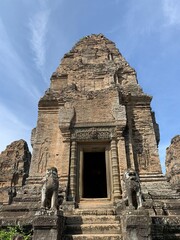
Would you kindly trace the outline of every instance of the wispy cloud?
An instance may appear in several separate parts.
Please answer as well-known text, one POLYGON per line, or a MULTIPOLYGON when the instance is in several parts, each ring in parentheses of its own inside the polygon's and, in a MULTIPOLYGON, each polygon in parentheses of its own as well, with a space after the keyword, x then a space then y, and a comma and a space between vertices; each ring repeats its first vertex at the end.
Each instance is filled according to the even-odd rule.
POLYGON ((180 1, 178 0, 164 0, 162 1, 163 5, 163 8, 164 14, 167 20, 167 24, 170 25, 180 25, 180 1))
POLYGON ((46 57, 46 45, 45 47, 46 41, 46 36, 48 28, 47 27, 49 16, 50 13, 49 10, 43 10, 36 13, 31 19, 30 17, 29 26, 31 33, 31 46, 34 53, 35 57, 34 56, 35 63, 40 72, 43 74, 43 68, 45 63, 46 57))
POLYGON ((0 32, 1 36, 0 41, 0 56, 1 54, 0 63, 0 68, 1 74, 5 74, 6 78, 7 78, 11 79, 11 84, 10 82, 7 84, 15 85, 13 84, 17 85, 33 99, 37 99, 38 98, 40 94, 36 87, 31 84, 28 80, 29 76, 29 71, 23 60, 21 58, 17 52, 14 48, 8 35, 4 25, 1 19, 0 20, 0 32), (8 69, 11 68, 11 71, 5 69, 8 69))
POLYGON ((0 122, 0 135, 1 133, 0 142, 0 152, 4 150, 8 143, 9 144, 15 140, 21 139, 23 135, 24 140, 25 139, 29 139, 30 132, 32 127, 30 126, 29 126, 23 122, 11 111, 6 106, 1 103, 0 104, 1 119, 0 122))
POLYGON ((24 123, 19 119, 18 118, 14 113, 9 110, 6 106, 1 103, 0 104, 1 120, 2 122, 2 118, 4 123, 3 125, 5 126, 11 124, 12 127, 16 126, 16 127, 21 129, 24 130, 29 130, 30 132, 31 128, 32 127, 30 127, 24 123))

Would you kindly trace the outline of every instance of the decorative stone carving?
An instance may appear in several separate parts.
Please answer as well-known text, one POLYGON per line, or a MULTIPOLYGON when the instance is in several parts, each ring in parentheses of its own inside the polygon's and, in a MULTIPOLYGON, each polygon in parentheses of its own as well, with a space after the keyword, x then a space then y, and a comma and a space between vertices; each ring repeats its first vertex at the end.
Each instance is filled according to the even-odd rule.
POLYGON ((138 166, 139 164, 139 169, 143 170, 147 170, 149 166, 150 162, 150 158, 149 145, 146 139, 143 142, 142 151, 139 151, 141 152, 137 154, 138 166))
POLYGON ((128 204, 129 208, 136 209, 141 208, 142 206, 142 196, 141 192, 140 181, 138 175, 136 171, 132 169, 127 169, 127 171, 125 171, 124 176, 125 185, 127 197, 128 199, 128 204))
POLYGON ((95 127, 91 128, 88 128, 76 129, 74 135, 73 133, 72 138, 76 139, 77 140, 91 140, 89 141, 98 140, 110 140, 112 136, 113 134, 114 136, 114 132, 112 128, 104 128, 95 127))
POLYGON ((49 168, 51 169, 47 169, 47 170, 44 183, 43 183, 41 199, 41 208, 49 209, 53 210, 57 210, 58 204, 58 192, 59 186, 58 173, 56 168, 54 167, 49 168))
POLYGON ((48 159, 50 158, 49 147, 49 141, 47 137, 42 143, 40 148, 39 155, 38 170, 38 172, 42 173, 45 172, 47 165, 48 159))

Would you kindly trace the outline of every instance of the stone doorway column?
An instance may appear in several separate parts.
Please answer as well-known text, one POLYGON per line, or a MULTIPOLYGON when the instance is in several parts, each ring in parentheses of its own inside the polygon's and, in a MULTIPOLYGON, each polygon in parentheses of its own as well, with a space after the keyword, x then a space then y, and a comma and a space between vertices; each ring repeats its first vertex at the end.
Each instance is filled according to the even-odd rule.
POLYGON ((70 198, 69 200, 75 201, 76 194, 77 190, 76 178, 77 160, 77 145, 76 141, 72 141, 71 146, 71 154, 70 171, 70 191, 69 198, 70 198))
POLYGON ((119 166, 118 162, 117 149, 116 140, 114 139, 112 139, 111 144, 111 155, 112 171, 112 176, 113 188, 113 192, 114 198, 115 200, 120 198, 121 197, 120 188, 120 181, 119 166))

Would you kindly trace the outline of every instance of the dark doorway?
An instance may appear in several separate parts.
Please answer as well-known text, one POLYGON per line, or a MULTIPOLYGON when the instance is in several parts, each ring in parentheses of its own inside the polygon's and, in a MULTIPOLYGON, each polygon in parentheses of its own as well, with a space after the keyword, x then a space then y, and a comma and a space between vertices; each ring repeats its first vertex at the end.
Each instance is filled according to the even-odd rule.
POLYGON ((107 198, 107 191, 106 172, 105 153, 106 152, 84 152, 83 173, 83 197, 86 198, 107 198))

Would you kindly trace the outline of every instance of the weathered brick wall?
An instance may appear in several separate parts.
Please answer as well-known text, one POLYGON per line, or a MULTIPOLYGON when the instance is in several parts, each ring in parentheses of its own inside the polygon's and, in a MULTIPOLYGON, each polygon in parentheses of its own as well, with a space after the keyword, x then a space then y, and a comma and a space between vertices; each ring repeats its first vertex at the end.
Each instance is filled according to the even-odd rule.
POLYGON ((45 172, 47 168, 55 165, 56 156, 59 152, 59 149, 57 153, 56 152, 56 145, 60 142, 58 141, 57 140, 58 136, 60 133, 60 131, 58 123, 58 111, 54 111, 40 110, 39 112, 37 128, 36 129, 35 137, 33 145, 33 155, 32 159, 33 163, 31 166, 30 173, 31 177, 33 175, 40 174, 45 172))
MULTIPOLYGON (((114 123, 116 119, 115 112, 116 102, 117 104, 118 98, 118 93, 116 90, 110 91, 100 91, 93 93, 91 93, 87 94, 86 98, 80 99, 76 101, 75 101, 74 105, 76 114, 76 124, 84 124, 89 123, 98 125, 98 122, 101 126, 103 124, 114 123)), ((119 114, 125 114, 124 108, 123 106, 121 110, 119 107, 119 114)))
POLYGON ((148 100, 147 96, 144 100, 143 105, 141 102, 139 103, 135 101, 132 105, 127 106, 127 110, 129 134, 129 140, 132 145, 132 149, 133 153, 134 161, 135 168, 141 173, 161 173, 161 169, 158 151, 156 138, 152 116, 150 105, 150 97, 148 100))
POLYGON ((31 177, 35 176, 44 175, 47 168, 54 166, 57 167, 59 175, 61 176, 65 174, 67 176, 68 174, 70 145, 63 142, 64 140, 59 125, 59 111, 52 112, 48 111, 40 111, 39 114, 35 140, 33 146, 33 157, 32 159, 33 163, 31 166, 30 175, 31 177))

